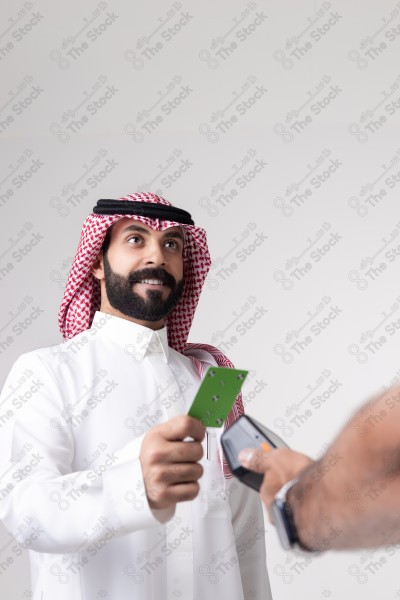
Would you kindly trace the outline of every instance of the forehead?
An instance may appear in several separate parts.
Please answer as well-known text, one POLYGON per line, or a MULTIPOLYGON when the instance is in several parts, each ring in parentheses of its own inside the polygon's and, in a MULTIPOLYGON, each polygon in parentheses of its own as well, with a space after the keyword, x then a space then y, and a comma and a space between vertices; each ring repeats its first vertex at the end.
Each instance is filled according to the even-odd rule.
POLYGON ((127 218, 122 218, 114 224, 112 231, 112 240, 129 232, 134 233, 134 228, 139 228, 147 235, 155 237, 164 237, 169 235, 173 233, 179 234, 183 239, 184 235, 182 227, 176 226, 172 227, 159 231, 153 229, 142 222, 135 219, 127 218))

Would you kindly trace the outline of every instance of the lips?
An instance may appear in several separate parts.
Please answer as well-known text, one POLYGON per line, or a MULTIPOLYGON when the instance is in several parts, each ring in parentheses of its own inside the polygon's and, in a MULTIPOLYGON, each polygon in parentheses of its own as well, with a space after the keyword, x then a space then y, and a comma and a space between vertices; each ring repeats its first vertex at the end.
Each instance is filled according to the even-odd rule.
POLYGON ((176 288, 176 281, 174 277, 170 274, 162 269, 143 269, 143 270, 132 273, 129 279, 131 284, 139 283, 148 285, 159 286, 166 286, 172 289, 176 288))

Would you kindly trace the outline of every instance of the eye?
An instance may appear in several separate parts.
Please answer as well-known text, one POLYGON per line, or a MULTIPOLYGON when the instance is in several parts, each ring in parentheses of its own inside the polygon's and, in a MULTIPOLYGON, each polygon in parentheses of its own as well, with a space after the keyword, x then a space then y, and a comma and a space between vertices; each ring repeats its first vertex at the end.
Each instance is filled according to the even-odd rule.
POLYGON ((179 248, 179 245, 177 241, 173 239, 166 241, 165 245, 170 248, 175 249, 179 248))
POLYGON ((136 244, 142 241, 142 239, 141 237, 137 235, 134 235, 127 238, 127 242, 130 243, 136 244))

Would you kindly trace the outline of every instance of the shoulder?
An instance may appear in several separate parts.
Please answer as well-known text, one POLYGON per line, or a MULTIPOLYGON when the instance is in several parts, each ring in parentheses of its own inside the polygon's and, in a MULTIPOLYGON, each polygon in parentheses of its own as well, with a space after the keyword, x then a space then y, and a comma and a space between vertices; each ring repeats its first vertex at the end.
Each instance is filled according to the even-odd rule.
POLYGON ((40 364, 44 358, 50 351, 51 348, 55 348, 58 346, 54 345, 56 346, 38 348, 22 354, 16 359, 12 366, 11 371, 20 368, 22 368, 40 364))
POLYGON ((20 355, 13 364, 7 376, 1 391, 1 405, 7 401, 14 407, 19 408, 24 405, 25 401, 31 398, 32 394, 39 390, 43 391, 45 388, 52 391, 53 395, 57 392, 57 388, 54 384, 54 379, 43 358, 51 348, 39 348, 20 355))
POLYGON ((17 372, 26 369, 32 369, 36 372, 38 371, 55 373, 61 365, 67 364, 76 352, 76 348, 85 345, 89 345, 88 332, 86 331, 79 334, 70 340, 65 341, 46 347, 42 347, 23 354, 18 357, 12 366, 11 372, 17 372))

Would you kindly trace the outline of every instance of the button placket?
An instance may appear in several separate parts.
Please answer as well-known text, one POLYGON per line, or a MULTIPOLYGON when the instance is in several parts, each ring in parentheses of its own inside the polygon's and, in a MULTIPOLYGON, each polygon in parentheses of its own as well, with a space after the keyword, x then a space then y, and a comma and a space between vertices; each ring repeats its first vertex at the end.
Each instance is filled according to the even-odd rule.
POLYGON ((146 351, 146 355, 153 369, 158 385, 158 404, 165 413, 167 420, 177 415, 186 413, 184 400, 176 378, 169 364, 161 342, 156 331, 150 340, 146 351))

